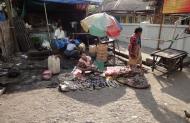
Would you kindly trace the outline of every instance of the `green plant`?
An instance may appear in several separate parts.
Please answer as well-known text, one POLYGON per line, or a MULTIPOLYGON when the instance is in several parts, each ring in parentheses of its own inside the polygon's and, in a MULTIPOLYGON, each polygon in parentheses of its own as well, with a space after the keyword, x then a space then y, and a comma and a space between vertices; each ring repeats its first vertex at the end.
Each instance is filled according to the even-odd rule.
POLYGON ((31 38, 32 42, 32 43, 36 44, 40 44, 41 42, 41 41, 40 37, 33 37, 31 38))

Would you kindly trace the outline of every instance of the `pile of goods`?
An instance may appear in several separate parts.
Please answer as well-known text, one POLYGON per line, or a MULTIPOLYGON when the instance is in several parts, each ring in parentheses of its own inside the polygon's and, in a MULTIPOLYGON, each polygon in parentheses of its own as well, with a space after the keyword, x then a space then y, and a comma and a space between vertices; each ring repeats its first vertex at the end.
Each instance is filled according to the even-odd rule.
POLYGON ((105 74, 107 76, 112 76, 116 77, 120 76, 124 74, 132 74, 133 71, 132 71, 130 67, 118 66, 114 66, 116 67, 107 67, 107 71, 106 69, 105 74))
POLYGON ((97 73, 91 74, 90 75, 85 77, 82 79, 75 78, 71 73, 63 73, 65 74, 60 74, 58 77, 59 83, 60 81, 59 90, 63 92, 64 92, 76 90, 83 90, 87 89, 92 90, 99 89, 107 87, 115 87, 119 86, 119 83, 109 80, 97 73))
POLYGON ((73 90, 83 90, 87 89, 92 90, 99 89, 107 87, 118 87, 121 85, 127 85, 134 88, 141 89, 149 88, 150 86, 147 81, 144 75, 142 70, 139 68, 132 68, 124 66, 117 66, 113 67, 107 67, 107 70, 102 74, 95 72, 89 74, 82 77, 78 78, 71 73, 67 73, 61 74, 58 76, 58 79, 60 83, 59 90, 63 92, 65 92, 73 90))
POLYGON ((111 74, 114 75, 117 81, 118 82, 122 84, 126 85, 133 88, 140 89, 145 89, 150 87, 150 86, 143 72, 144 72, 141 68, 135 67, 136 68, 124 67, 117 67, 113 69, 107 69, 110 71, 107 71, 107 75, 111 74))

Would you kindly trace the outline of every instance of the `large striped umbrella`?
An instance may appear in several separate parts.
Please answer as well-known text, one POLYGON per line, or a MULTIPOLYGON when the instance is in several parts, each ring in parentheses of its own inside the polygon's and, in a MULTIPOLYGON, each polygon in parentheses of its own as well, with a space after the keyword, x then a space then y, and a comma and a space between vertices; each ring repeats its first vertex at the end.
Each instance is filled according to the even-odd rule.
POLYGON ((120 25, 116 19, 112 16, 105 13, 98 13, 87 17, 81 21, 81 26, 83 27, 84 31, 88 32, 92 35, 100 37, 104 37, 107 36, 113 38, 117 38, 119 36, 122 29, 120 25))

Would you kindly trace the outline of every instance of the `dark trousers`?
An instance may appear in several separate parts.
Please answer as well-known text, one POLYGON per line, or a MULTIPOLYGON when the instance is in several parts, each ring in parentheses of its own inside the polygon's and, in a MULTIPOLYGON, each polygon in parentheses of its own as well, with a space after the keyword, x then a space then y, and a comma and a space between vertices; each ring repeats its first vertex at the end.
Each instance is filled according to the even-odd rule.
POLYGON ((64 53, 67 57, 72 58, 79 58, 80 56, 80 52, 77 50, 73 50, 71 51, 65 50, 64 53))

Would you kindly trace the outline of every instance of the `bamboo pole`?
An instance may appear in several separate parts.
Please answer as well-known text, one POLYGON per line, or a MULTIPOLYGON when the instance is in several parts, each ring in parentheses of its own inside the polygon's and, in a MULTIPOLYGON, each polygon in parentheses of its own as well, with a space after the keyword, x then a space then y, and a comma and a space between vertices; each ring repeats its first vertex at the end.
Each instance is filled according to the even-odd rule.
POLYGON ((46 21, 48 33, 48 37, 50 42, 51 42, 51 38, 50 33, 49 25, 47 13, 47 10, 45 0, 44 3, 44 8, 46 21))
POLYGON ((163 23, 163 13, 161 16, 161 21, 159 30, 158 41, 157 46, 157 50, 160 50, 160 46, 161 38, 163 23))
POLYGON ((161 18, 160 25, 158 39, 159 39, 157 45, 157 50, 160 50, 160 46, 161 38, 163 23, 164 19, 163 21, 164 17, 163 12, 163 2, 160 10, 161 16, 161 18))
POLYGON ((6 5, 7 9, 8 18, 10 25, 11 34, 14 44, 15 47, 14 48, 15 51, 18 51, 19 50, 18 45, 16 38, 14 27, 13 21, 13 17, 12 4, 10 0, 5 0, 6 5))

